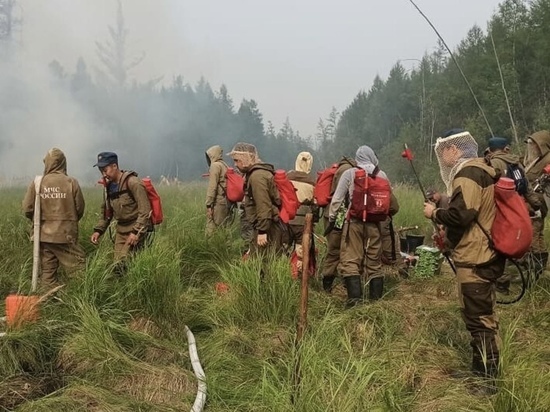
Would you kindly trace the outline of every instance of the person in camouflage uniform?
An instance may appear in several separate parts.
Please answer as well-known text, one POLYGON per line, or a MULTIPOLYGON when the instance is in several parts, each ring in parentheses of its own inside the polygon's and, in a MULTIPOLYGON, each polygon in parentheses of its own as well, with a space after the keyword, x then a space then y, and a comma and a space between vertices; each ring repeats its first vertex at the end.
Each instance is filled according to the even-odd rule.
POLYGON ((448 208, 439 208, 431 202, 424 202, 424 217, 446 227, 446 245, 452 252, 451 256, 456 268, 456 278, 458 285, 458 294, 464 323, 471 335, 472 359, 472 373, 485 381, 475 390, 482 394, 492 394, 496 392, 495 380, 498 374, 499 364, 498 318, 495 312, 496 298, 495 294, 496 282, 504 273, 505 258, 493 250, 483 228, 491 228, 495 217, 494 186, 498 173, 477 155, 478 145, 469 133, 460 129, 453 129, 436 141, 435 150, 440 166, 441 176, 451 194, 448 208))
MULTIPOLYGON (((507 139, 502 137, 491 137, 488 142, 488 153, 486 157, 487 163, 495 169, 502 176, 514 179, 514 176, 508 176, 508 166, 514 166, 523 171, 525 171, 518 156, 510 152, 509 144, 507 139)), ((538 222, 539 218, 536 216, 542 213, 541 210, 544 199, 538 194, 534 192, 532 186, 526 178, 527 184, 523 193, 519 193, 523 196, 533 221, 538 222)), ((511 278, 510 274, 506 274, 497 280, 497 290, 503 293, 509 293, 509 289, 511 278)), ((535 260, 536 264, 535 271, 538 277, 544 269, 543 262, 544 257, 539 254, 535 260)), ((548 253, 542 252, 546 254, 546 262, 548 258, 548 253)))
MULTIPOLYGON (((543 174, 543 170, 550 162, 550 131, 544 130, 533 133, 527 138, 527 151, 524 161, 525 173, 530 185, 534 186, 536 180, 543 174)), ((540 262, 541 267, 537 270, 541 273, 546 267, 548 260, 548 253, 544 237, 545 219, 548 213, 548 207, 543 193, 534 193, 535 197, 540 201, 540 212, 533 216, 531 220, 533 225, 533 239, 530 252, 535 258, 535 261, 540 262)))
POLYGON ((218 144, 209 148, 206 152, 206 158, 209 169, 209 180, 206 197, 206 207, 207 219, 205 233, 208 236, 212 235, 216 229, 230 221, 230 206, 226 197, 226 179, 225 175, 228 167, 226 163, 222 160, 223 150, 218 144))
POLYGON ((252 240, 250 244, 250 254, 256 254, 271 251, 278 253, 283 253, 283 235, 285 230, 279 216, 280 197, 274 181, 274 169, 273 165, 262 162, 254 145, 248 143, 238 142, 229 153, 239 171, 245 174, 245 182, 244 213, 248 221, 253 227, 252 240))
MULTIPOLYGON (((81 189, 77 180, 67 175, 67 164, 65 154, 58 148, 52 148, 47 153, 44 159, 44 173, 40 185, 40 261, 41 267, 40 284, 45 287, 52 287, 59 283, 58 276, 58 269, 60 264, 70 277, 85 269, 85 253, 78 241, 79 231, 79 222, 84 213, 85 203, 81 189)), ((34 181, 28 188, 22 203, 22 208, 26 217, 32 220, 35 212, 35 200, 36 192, 34 181)))
POLYGON ((150 218, 151 214, 151 207, 145 187, 135 171, 123 171, 119 167, 117 154, 111 152, 103 152, 98 155, 97 163, 93 166, 98 167, 103 177, 106 195, 101 208, 101 217, 95 227, 90 241, 97 245, 100 237, 104 234, 113 219, 117 221, 114 247, 115 271, 119 274, 123 274, 126 267, 125 262, 128 256, 144 247, 152 226, 150 218))
MULTIPOLYGON (((323 289, 328 293, 331 293, 334 281, 338 274, 338 265, 340 261, 340 249, 342 234, 341 226, 339 229, 335 228, 329 232, 325 233, 327 244, 327 252, 321 268, 321 272, 323 289)), ((333 195, 340 179, 343 173, 347 170, 356 166, 356 160, 343 155, 338 163, 338 167, 333 179, 330 193, 333 195)), ((324 209, 324 227, 326 231, 329 224, 329 210, 330 204, 324 209)), ((344 209, 346 209, 350 199, 345 199, 344 209)))

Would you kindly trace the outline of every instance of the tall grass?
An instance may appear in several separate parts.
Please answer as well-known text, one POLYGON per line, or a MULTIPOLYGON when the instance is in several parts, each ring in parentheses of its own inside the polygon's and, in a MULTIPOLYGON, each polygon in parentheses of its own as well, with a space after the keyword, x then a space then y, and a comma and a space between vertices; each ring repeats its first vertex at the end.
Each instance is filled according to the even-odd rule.
MULTIPOLYGON (((97 248, 88 241, 98 214, 101 197, 100 189, 86 189, 87 210, 81 225, 80 239, 88 255, 86 272, 73 279, 63 278, 68 285, 41 307, 41 321, 11 330, 0 341, 0 409, 27 411, 160 411, 190 410, 197 386, 188 355, 184 325, 188 325, 195 334, 208 385, 207 411, 550 411, 550 281, 546 274, 519 304, 498 308, 501 317, 502 367, 498 395, 478 398, 470 393, 471 381, 452 379, 451 370, 469 368, 470 356, 469 338, 461 319, 454 280, 446 265, 440 277, 404 280, 388 275, 384 299, 349 310, 343 310, 345 295, 338 286, 333 296, 321 292, 317 280, 310 279, 308 325, 302 342, 296 342, 300 292, 299 282, 291 280, 288 260, 279 258, 241 260, 242 245, 236 223, 207 239, 204 235, 204 185, 161 189, 167 222, 157 228, 153 245, 131 260, 125 277, 112 276, 112 243, 107 233, 97 248), (215 287, 220 282, 229 286, 226 292, 215 287)), ((18 211, 24 189, 3 191, 0 203, 7 219, 0 221, 0 246, 5 253, 0 263, 0 290, 5 297, 10 291, 29 292, 32 248, 28 238, 30 224, 18 211)), ((422 198, 417 188, 399 186, 396 191, 402 208, 395 219, 395 227, 419 225, 419 233, 429 236, 432 228, 422 216, 422 198)))

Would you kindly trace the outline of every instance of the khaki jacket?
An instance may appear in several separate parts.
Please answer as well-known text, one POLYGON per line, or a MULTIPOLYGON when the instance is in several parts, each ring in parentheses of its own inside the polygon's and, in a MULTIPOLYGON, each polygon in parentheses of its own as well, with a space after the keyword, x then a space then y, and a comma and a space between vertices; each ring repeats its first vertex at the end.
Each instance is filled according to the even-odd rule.
POLYGON ((540 177, 543 172, 543 168, 550 163, 550 132, 546 131, 540 131, 531 135, 530 137, 537 145, 541 151, 541 155, 538 161, 532 166, 526 164, 526 176, 532 185, 536 179, 540 177))
POLYGON ((259 163, 252 166, 247 172, 245 176, 245 193, 244 204, 245 214, 255 229, 262 233, 268 231, 274 222, 278 222, 279 218, 279 211, 278 207, 281 203, 278 191, 274 181, 274 166, 264 163, 259 163))
MULTIPOLYGON (((51 149, 44 159, 45 168, 40 187, 40 201, 41 217, 40 242, 63 244, 76 244, 78 240, 78 223, 84 214, 85 202, 78 181, 74 178, 67 176, 66 167, 66 157, 60 149, 51 149)), ((28 188, 22 203, 23 212, 27 218, 33 219, 35 198, 36 193, 33 181, 28 188)))
MULTIPOLYGON (((526 176, 530 184, 534 185, 535 180, 539 178, 543 173, 544 167, 550 164, 550 132, 544 130, 532 134, 530 137, 538 146, 541 152, 541 155, 538 161, 532 165, 526 165, 526 176)), ((534 193, 540 204, 540 208, 543 218, 547 216, 548 210, 543 193, 534 193)))
POLYGON ((474 267, 493 261, 497 256, 494 250, 489 247, 489 240, 480 227, 480 224, 489 234, 495 217, 494 190, 494 184, 497 177, 496 171, 485 163, 483 159, 476 158, 465 161, 451 183, 453 190, 448 209, 436 209, 434 213, 434 219, 436 223, 443 224, 446 228, 446 235, 447 246, 453 250, 452 257, 457 267, 474 267))
POLYGON ((216 205, 220 205, 227 206, 226 195, 226 179, 225 175, 228 167, 226 163, 222 160, 223 152, 222 147, 217 145, 209 148, 206 152, 207 161, 209 165, 209 182, 207 190, 206 199, 205 203, 207 207, 213 207, 216 205))
POLYGON ((102 216, 93 230, 103 234, 107 229, 112 219, 117 220, 117 232, 121 234, 127 234, 131 232, 138 234, 142 234, 149 230, 151 226, 150 218, 151 212, 151 208, 146 189, 141 180, 137 177, 137 173, 132 171, 123 171, 120 186, 110 182, 105 189, 106 193, 106 201, 101 205, 102 216))
MULTIPOLYGON (((497 151, 489 155, 489 162, 492 167, 503 176, 507 176, 507 171, 508 165, 517 165, 523 170, 523 166, 520 161, 519 156, 501 151, 497 151)), ((528 178, 528 185, 527 192, 524 197, 531 210, 539 210, 544 203, 544 200, 542 196, 534 192, 531 183, 528 178)))

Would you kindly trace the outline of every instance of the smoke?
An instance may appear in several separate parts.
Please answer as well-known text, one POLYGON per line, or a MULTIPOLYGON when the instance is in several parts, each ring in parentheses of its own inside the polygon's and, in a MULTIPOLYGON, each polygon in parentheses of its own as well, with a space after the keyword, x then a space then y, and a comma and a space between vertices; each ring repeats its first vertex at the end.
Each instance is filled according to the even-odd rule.
POLYGON ((43 172, 43 158, 50 148, 57 147, 64 151, 67 157, 69 174, 84 180, 91 181, 93 170, 90 170, 95 158, 94 147, 94 139, 101 135, 105 135, 106 130, 100 130, 91 122, 89 117, 75 102, 69 91, 59 86, 58 81, 50 72, 46 65, 36 64, 23 51, 0 63, 0 179, 11 181, 16 178, 27 178, 43 172))

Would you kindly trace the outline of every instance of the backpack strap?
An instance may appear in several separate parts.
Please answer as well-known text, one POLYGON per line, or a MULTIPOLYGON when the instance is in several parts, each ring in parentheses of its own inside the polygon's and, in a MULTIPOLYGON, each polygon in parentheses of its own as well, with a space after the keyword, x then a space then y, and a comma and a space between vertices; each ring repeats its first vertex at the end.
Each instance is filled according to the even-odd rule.
POLYGON ((119 190, 117 192, 113 193, 109 193, 108 191, 108 187, 106 187, 107 193, 107 199, 109 200, 113 200, 118 198, 124 194, 128 193, 130 197, 135 201, 135 197, 130 189, 129 190, 128 180, 133 176, 137 177, 134 173, 130 173, 122 180, 119 186, 119 190))

